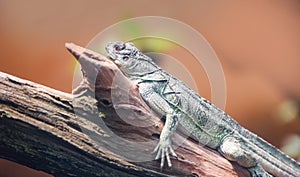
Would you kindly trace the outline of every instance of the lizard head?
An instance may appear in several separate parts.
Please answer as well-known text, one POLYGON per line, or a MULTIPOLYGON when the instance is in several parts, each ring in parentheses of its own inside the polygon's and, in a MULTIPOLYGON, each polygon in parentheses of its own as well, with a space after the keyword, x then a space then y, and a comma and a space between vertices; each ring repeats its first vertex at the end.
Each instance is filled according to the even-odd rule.
POLYGON ((108 57, 113 60, 115 64, 117 64, 119 68, 123 71, 124 74, 129 75, 134 75, 146 73, 149 68, 149 63, 152 63, 152 59, 149 57, 145 55, 137 49, 133 43, 129 42, 123 42, 117 41, 119 42, 111 42, 107 43, 106 48, 107 54, 108 52, 108 57))
POLYGON ((106 48, 107 54, 108 52, 108 57, 114 61, 118 66, 130 65, 130 63, 132 63, 135 57, 135 56, 139 50, 135 47, 133 43, 127 42, 122 42, 118 41, 116 42, 111 42, 107 43, 106 48))

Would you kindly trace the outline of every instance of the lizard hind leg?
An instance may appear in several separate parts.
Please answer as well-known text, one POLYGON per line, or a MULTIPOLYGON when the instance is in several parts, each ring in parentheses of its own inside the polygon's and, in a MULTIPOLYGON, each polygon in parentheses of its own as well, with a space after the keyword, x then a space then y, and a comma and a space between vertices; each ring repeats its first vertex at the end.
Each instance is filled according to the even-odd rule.
POLYGON ((252 158, 250 154, 242 148, 242 140, 239 138, 232 136, 228 136, 223 139, 223 140, 218 149, 219 152, 228 160, 237 162, 240 165, 248 169, 248 170, 251 174, 252 177, 273 177, 263 169, 260 164, 258 164, 256 160, 252 158))

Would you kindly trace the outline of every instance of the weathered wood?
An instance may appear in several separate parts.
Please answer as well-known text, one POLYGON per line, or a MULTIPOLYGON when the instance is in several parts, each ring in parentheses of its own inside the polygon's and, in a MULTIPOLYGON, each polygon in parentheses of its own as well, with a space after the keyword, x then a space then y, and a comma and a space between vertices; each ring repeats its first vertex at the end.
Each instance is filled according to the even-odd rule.
POLYGON ((179 132, 174 139, 174 145, 180 145, 176 150, 179 159, 172 159, 173 165, 172 169, 165 168, 160 172, 159 161, 154 161, 152 151, 156 144, 162 124, 159 117, 148 108, 139 95, 138 88, 119 72, 118 68, 109 60, 99 54, 72 44, 66 46, 78 60, 82 67, 83 80, 79 87, 75 89, 73 95, 65 93, 0 72, 0 157, 61 177, 78 176, 92 177, 103 176, 235 176, 249 176, 248 172, 237 165, 230 163, 216 152, 200 145, 191 139, 184 136, 179 132))

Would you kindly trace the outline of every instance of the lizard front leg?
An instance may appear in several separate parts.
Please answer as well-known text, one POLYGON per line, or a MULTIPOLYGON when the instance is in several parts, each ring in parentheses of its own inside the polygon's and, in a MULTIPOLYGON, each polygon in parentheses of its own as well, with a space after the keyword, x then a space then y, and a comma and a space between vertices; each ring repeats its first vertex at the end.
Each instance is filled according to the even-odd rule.
POLYGON ((142 97, 154 111, 161 115, 166 117, 165 125, 164 126, 160 135, 159 143, 158 143, 153 152, 157 154, 155 158, 156 160, 160 158, 161 158, 161 162, 160 167, 163 168, 165 160, 165 156, 166 157, 167 163, 170 168, 172 166, 169 154, 170 152, 173 156, 177 157, 176 153, 175 152, 172 147, 171 137, 174 132, 176 129, 179 121, 177 116, 174 111, 171 107, 155 90, 150 87, 144 86, 140 86, 140 92, 142 97))
POLYGON ((172 166, 169 154, 170 152, 174 157, 178 157, 172 147, 171 137, 178 123, 178 119, 176 115, 171 114, 167 114, 166 116, 166 120, 165 125, 161 133, 160 137, 159 142, 153 152, 156 152, 157 154, 155 158, 156 160, 160 158, 161 158, 161 162, 160 167, 163 168, 164 162, 165 157, 166 157, 168 166, 170 167, 172 166))

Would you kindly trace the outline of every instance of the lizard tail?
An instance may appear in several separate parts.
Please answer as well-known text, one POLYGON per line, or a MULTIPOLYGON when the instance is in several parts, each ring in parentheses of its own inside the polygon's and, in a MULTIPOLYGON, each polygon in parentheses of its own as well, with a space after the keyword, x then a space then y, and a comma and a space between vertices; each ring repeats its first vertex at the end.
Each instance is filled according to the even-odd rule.
POLYGON ((255 152, 252 154, 253 158, 257 159, 258 163, 260 163, 265 170, 274 175, 280 177, 300 177, 300 164, 296 161, 285 154, 261 138, 246 129, 241 129, 240 133, 245 139, 243 140, 247 143, 245 143, 245 148, 246 148, 252 152, 255 152))

